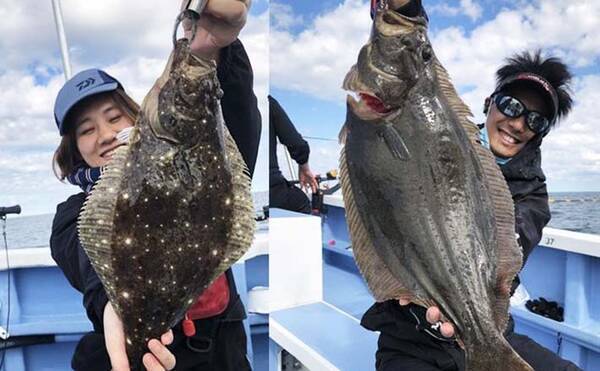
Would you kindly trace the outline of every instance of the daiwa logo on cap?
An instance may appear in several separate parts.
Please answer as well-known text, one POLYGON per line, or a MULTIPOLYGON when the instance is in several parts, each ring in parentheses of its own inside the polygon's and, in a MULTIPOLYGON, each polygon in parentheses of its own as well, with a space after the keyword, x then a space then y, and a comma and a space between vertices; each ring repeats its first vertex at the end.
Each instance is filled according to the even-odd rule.
POLYGON ((94 80, 91 76, 90 78, 80 82, 76 85, 79 91, 80 91, 88 87, 93 85, 95 82, 95 78, 94 80))

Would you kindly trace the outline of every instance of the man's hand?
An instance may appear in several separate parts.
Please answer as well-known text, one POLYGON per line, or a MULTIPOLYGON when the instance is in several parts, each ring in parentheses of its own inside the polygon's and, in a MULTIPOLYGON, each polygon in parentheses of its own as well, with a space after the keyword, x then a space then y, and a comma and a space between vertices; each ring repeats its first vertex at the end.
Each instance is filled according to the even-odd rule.
MULTIPOLYGON (((432 325, 438 323, 441 319, 441 313, 438 307, 432 306, 427 309, 426 316, 427 321, 432 325)), ((451 338, 455 333, 453 325, 449 322, 443 322, 439 328, 440 332, 443 336, 447 338, 451 338)), ((400 298, 399 301, 400 305, 407 305, 411 302, 410 298, 400 298)))
MULTIPOLYGON (((200 57, 215 59, 217 58, 219 50, 235 41, 246 22, 247 14, 252 0, 209 0, 198 21, 196 34, 190 46, 192 53, 200 57)), ((190 39, 192 30, 192 21, 186 18, 183 22, 183 26, 186 38, 190 39)), ((184 0, 181 5, 181 10, 189 1, 184 0)))
MULTIPOLYGON (((121 320, 114 310, 110 302, 108 302, 104 310, 103 318, 105 342, 113 371, 129 371, 130 367, 126 353, 125 336, 121 320)), ((152 371, 161 371, 172 370, 175 366, 175 356, 164 346, 170 344, 173 340, 173 332, 170 330, 161 336, 161 342, 156 339, 151 339, 148 344, 151 353, 146 353, 143 357, 143 363, 147 370, 152 371)))
POLYGON ((300 184, 303 189, 310 187, 313 193, 317 192, 318 185, 314 175, 311 170, 307 161, 304 165, 299 165, 298 172, 298 177, 300 184))

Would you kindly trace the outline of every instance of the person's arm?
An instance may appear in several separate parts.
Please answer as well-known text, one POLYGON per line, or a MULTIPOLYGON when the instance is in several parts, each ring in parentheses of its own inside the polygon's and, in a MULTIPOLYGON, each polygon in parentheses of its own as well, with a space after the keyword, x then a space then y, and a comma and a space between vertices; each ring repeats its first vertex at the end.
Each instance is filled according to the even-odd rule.
POLYGON ((309 145, 298 132, 286 113, 280 105, 277 100, 270 96, 269 97, 269 118, 271 123, 272 121, 275 133, 281 144, 283 144, 288 150, 292 158, 296 161, 298 165, 302 165, 308 162, 310 151, 309 145))
POLYGON ((298 163, 298 178, 302 187, 305 188, 310 187, 314 194, 317 190, 318 185, 315 176, 312 172, 308 163, 310 152, 310 148, 308 144, 302 137, 293 124, 284 110, 280 105, 276 99, 269 95, 269 108, 270 122, 277 138, 288 150, 291 156, 298 163))
POLYGON ((218 78, 224 93, 221 102, 224 119, 228 129, 234 140, 247 166, 251 176, 253 175, 258 153, 261 130, 261 115, 258 109, 257 99, 253 91, 253 71, 247 54, 242 43, 238 39, 220 51, 220 61, 217 67, 218 78))
POLYGON ((83 294, 83 303, 88 316, 96 331, 103 331, 102 321, 104 309, 108 301, 105 291, 85 252, 79 242, 77 230, 77 219, 85 196, 80 194, 71 197, 65 202, 58 205, 56 214, 53 222, 50 243, 51 255, 72 286, 83 294))
POLYGON ((515 199, 515 213, 516 231, 519 236, 519 242, 522 247, 523 257, 523 266, 525 264, 534 247, 538 245, 542 237, 543 229, 550 220, 551 217, 548 200, 548 196, 545 183, 540 188, 519 199, 515 199))

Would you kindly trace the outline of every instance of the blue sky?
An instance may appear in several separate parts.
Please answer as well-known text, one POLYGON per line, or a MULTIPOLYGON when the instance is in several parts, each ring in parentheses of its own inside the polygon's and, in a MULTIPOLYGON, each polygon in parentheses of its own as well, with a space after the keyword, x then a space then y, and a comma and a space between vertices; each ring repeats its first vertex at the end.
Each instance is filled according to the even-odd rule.
MULTIPOLYGON (((484 118, 480 111, 484 98, 493 90, 494 73, 505 57, 526 49, 542 48, 546 52, 562 57, 570 66, 575 77, 573 86, 576 99, 576 104, 571 116, 546 138, 543 148, 544 168, 547 176, 550 191, 600 191, 600 150, 590 138, 596 132, 592 98, 600 89, 600 43, 589 36, 596 34, 600 15, 600 5, 589 2, 565 2, 557 0, 529 1, 424 1, 430 20, 430 39, 439 58, 448 69, 460 94, 475 114, 475 121, 482 122, 484 118)), ((340 86, 347 69, 355 62, 359 47, 364 44, 369 32, 369 7, 367 1, 353 0, 308 1, 278 0, 271 7, 272 28, 270 33, 271 45, 271 94, 278 99, 303 135, 335 139, 345 118, 345 98, 340 86)), ((337 144, 309 140, 313 149, 310 164, 319 173, 336 166, 337 144)))

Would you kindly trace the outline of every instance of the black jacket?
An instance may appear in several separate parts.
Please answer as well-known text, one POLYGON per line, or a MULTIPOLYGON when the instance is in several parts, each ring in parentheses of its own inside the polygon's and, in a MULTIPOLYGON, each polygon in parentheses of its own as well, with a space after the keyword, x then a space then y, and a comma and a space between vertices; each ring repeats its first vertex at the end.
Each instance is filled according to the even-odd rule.
POLYGON ((300 165, 304 164, 309 160, 310 149, 308 144, 298 132, 284 110, 280 105, 277 100, 269 95, 269 138, 270 136, 269 151, 270 156, 269 161, 269 183, 271 187, 278 184, 285 183, 286 181, 279 168, 277 157, 277 138, 288 150, 292 158, 300 165))
MULTIPOLYGON (((252 174, 255 166, 261 128, 261 117, 258 110, 256 98, 252 89, 253 75, 249 60, 241 42, 237 40, 228 47, 221 50, 217 72, 224 94, 221 103, 226 124, 252 174)), ((77 219, 86 194, 82 192, 71 197, 57 206, 57 211, 54 218, 50 243, 52 256, 72 286, 83 294, 83 304, 96 332, 103 333, 103 311, 108 299, 105 291, 87 256, 79 242, 77 231, 77 219)), ((242 320, 246 315, 235 287, 230 269, 227 273, 230 286, 231 299, 227 310, 219 316, 231 320, 242 320)))

